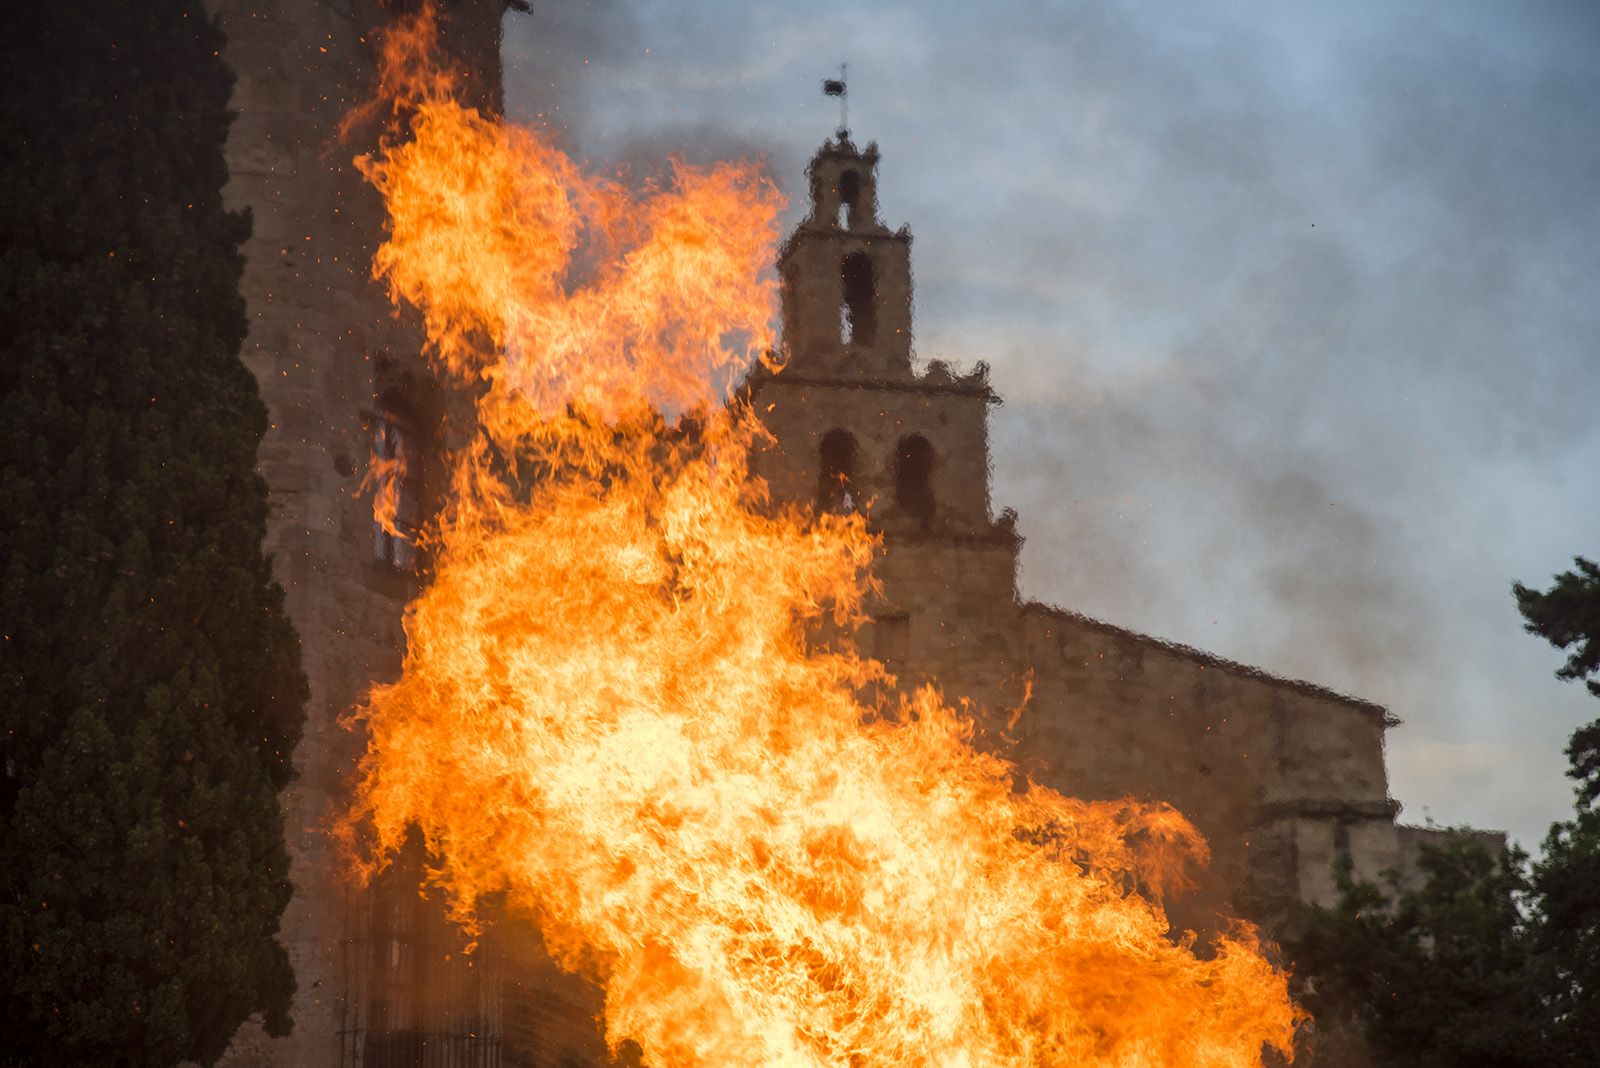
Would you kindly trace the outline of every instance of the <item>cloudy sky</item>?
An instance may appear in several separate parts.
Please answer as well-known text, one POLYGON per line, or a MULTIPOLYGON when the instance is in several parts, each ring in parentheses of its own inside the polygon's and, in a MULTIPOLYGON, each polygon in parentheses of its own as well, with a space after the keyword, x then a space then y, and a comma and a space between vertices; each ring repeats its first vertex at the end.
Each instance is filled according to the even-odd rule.
POLYGON ((988 363, 1006 402, 993 416, 994 505, 1020 511, 1026 595, 1385 703, 1406 722, 1390 735, 1391 788, 1409 821, 1505 828, 1531 849, 1572 803, 1561 750, 1571 729, 1600 711, 1580 686, 1552 678, 1561 655, 1520 630, 1509 582, 1544 584, 1576 554, 1600 555, 1600 3, 1456 0, 1367 2, 800 3, 546 0, 538 12, 507 18, 507 106, 513 117, 547 123, 596 166, 652 167, 671 150, 699 159, 760 153, 791 198, 801 191, 804 163, 839 120, 818 84, 848 60, 852 131, 882 146, 880 200, 886 222, 913 227, 919 357, 988 363))

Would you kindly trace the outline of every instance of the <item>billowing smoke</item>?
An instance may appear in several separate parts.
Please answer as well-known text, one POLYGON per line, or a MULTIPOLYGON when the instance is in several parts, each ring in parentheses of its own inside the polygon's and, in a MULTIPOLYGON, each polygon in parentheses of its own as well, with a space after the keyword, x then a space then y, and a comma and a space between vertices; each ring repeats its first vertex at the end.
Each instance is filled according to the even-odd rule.
POLYGON ((917 232, 919 352, 926 357, 990 361, 1007 404, 994 419, 995 503, 1020 509, 1027 594, 1386 702, 1407 721, 1390 745, 1395 790, 1412 818, 1508 827, 1530 845, 1569 803, 1560 750, 1568 730, 1594 713, 1585 694, 1549 678, 1559 657, 1519 631, 1508 582, 1538 582, 1600 537, 1593 473, 1600 461, 1599 305, 1592 298, 1600 267, 1600 148, 1595 142, 1597 16, 1586 5, 1542 5, 1535 19, 1496 9, 1287 11, 1275 5, 925 5, 867 10, 835 2, 788 9, 713 2, 669 11, 621 1, 595 6, 552 5, 508 25, 509 94, 514 114, 553 109, 578 149, 595 159, 651 158, 660 145, 687 145, 692 158, 766 148, 773 174, 793 192, 805 158, 837 121, 815 83, 850 59, 853 127, 885 148, 880 193, 890 225, 909 220, 917 232))

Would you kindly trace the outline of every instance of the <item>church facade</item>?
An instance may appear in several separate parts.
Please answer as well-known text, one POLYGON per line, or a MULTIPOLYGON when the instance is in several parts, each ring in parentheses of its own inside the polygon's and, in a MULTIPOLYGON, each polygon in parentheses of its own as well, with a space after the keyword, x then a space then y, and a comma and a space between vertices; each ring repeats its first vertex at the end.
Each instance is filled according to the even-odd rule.
POLYGON ((912 351, 911 234, 882 223, 875 197, 878 151, 841 138, 824 144, 809 166, 810 211, 784 245, 779 259, 787 366, 779 373, 757 372, 747 387, 775 442, 755 466, 778 498, 826 509, 863 509, 884 541, 876 570, 883 587, 861 641, 909 686, 928 681, 1001 715, 1019 709, 1010 739, 1014 755, 1036 780, 1080 798, 1152 797, 1168 801, 1194 821, 1212 844, 1216 885, 1266 919, 1288 900, 1328 901, 1335 891, 1333 861, 1346 856, 1362 874, 1403 866, 1407 832, 1394 823, 1399 806, 1389 797, 1382 745, 1393 717, 1378 705, 1022 598, 1016 584, 1019 541, 1012 512, 993 515, 989 492, 988 410, 1000 401, 984 364, 960 374, 937 360, 919 368, 912 351))
MULTIPOLYGON (((876 146, 858 148, 843 134, 823 145, 809 168, 809 211, 779 255, 786 368, 753 373, 743 387, 773 436, 754 464, 777 498, 820 510, 862 510, 882 539, 871 619, 857 639, 909 686, 928 681, 1015 724, 990 730, 1036 780, 1076 796, 1162 798, 1193 819, 1213 847, 1209 899, 1271 924, 1292 901, 1329 901, 1341 857, 1366 876, 1407 864, 1424 832, 1396 825, 1382 751, 1391 718, 1382 707, 1025 599, 1018 590, 1015 515, 993 513, 989 492, 988 411, 999 399, 982 364, 967 373, 913 360, 911 235, 879 218, 876 146)), ((470 413, 428 373, 415 320, 394 316, 368 265, 382 234, 381 204, 349 163, 376 131, 336 145, 337 124, 373 83, 376 32, 410 5, 406 0, 210 0, 227 34, 238 115, 229 140, 230 202, 254 213, 244 284, 251 324, 245 352, 269 408, 271 427, 259 457, 273 502, 268 545, 301 637, 312 694, 294 782, 284 796, 296 892, 281 933, 298 975, 294 1035, 277 1041, 245 1028, 227 1059, 231 1065, 533 1065, 554 1068, 606 1063, 596 990, 561 974, 543 955, 535 932, 506 926, 471 955, 420 888, 420 857, 410 856, 371 887, 353 887, 328 831, 342 811, 362 742, 343 722, 370 685, 396 676, 403 656, 402 611, 421 583, 405 541, 376 530, 362 484, 369 457, 404 450, 411 459, 411 498, 425 502, 442 481, 441 455, 470 413)), ((445 42, 478 79, 479 102, 499 106, 501 0, 449 0, 445 42)))

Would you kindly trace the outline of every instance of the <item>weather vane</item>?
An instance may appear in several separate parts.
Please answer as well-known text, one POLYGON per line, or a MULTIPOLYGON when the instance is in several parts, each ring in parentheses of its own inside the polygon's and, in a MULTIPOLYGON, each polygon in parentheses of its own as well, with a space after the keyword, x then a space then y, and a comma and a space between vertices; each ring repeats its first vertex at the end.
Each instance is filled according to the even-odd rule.
POLYGON ((823 84, 823 91, 826 96, 838 97, 840 102, 840 123, 836 135, 841 139, 847 139, 849 134, 848 126, 847 63, 841 63, 840 72, 838 79, 824 79, 823 84))

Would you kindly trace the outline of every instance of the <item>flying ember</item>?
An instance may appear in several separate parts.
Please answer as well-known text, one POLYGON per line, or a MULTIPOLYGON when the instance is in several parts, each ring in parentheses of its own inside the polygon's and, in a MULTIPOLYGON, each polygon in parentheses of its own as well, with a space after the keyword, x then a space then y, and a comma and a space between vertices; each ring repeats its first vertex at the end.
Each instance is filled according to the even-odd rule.
POLYGON ((1205 944, 1170 928, 1161 902, 1207 850, 1184 818, 1161 804, 1079 802, 1030 782, 1006 760, 973 747, 974 722, 927 688, 906 699, 870 699, 883 667, 814 635, 822 622, 848 629, 859 618, 875 543, 860 514, 816 516, 772 505, 746 462, 763 431, 726 384, 775 348, 773 259, 782 198, 754 164, 672 165, 670 179, 640 193, 586 173, 542 135, 465 105, 435 46, 434 14, 427 9, 386 40, 383 91, 396 122, 380 153, 359 163, 386 201, 390 229, 374 265, 395 299, 421 311, 437 367, 477 392, 477 437, 453 457, 450 503, 424 535, 433 577, 409 612, 403 677, 374 691, 359 716, 370 739, 352 826, 371 844, 365 863, 379 864, 420 826, 457 920, 471 930, 490 896, 538 927, 557 962, 602 984, 608 1041, 635 1040, 656 1068, 734 1065, 1257 1065, 1268 1047, 1288 1057, 1299 1012, 1246 925, 1205 944))

